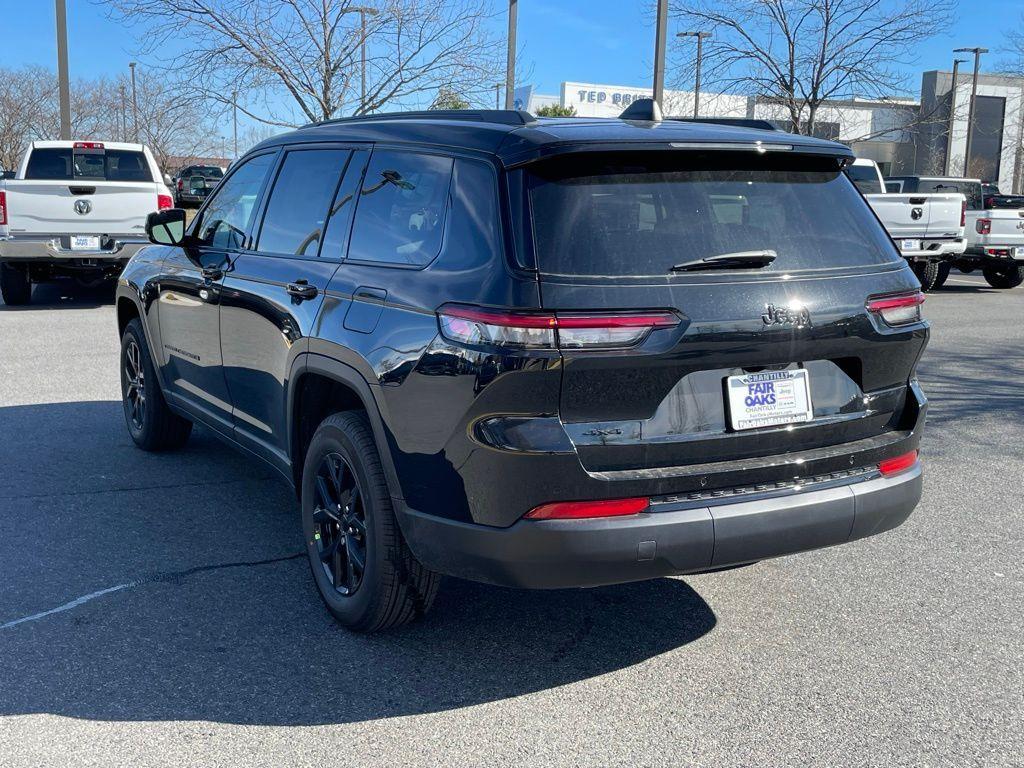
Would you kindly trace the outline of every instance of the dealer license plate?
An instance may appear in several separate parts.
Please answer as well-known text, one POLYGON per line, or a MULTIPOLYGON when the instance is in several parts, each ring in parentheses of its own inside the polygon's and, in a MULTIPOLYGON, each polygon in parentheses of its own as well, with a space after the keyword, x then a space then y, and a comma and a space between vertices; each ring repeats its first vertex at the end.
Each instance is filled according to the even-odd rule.
POLYGON ((71 236, 71 250, 100 250, 100 238, 97 236, 71 236))
POLYGON ((730 418, 733 429, 742 430, 810 421, 813 416, 809 385, 809 376, 806 369, 783 371, 767 371, 727 377, 727 390, 730 418))
POLYGON ((1015 247, 1014 250, 1014 259, 1024 259, 1024 247, 1015 247))
POLYGON ((901 241, 901 247, 900 245, 902 251, 917 251, 921 249, 921 241, 917 240, 908 240, 906 239, 901 241))

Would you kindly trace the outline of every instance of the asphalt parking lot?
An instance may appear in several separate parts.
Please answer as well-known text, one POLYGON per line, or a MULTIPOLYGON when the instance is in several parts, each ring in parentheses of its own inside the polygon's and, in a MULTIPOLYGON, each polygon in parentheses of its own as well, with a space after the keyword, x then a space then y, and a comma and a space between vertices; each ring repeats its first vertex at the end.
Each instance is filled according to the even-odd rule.
POLYGON ((184 452, 150 456, 133 448, 120 412, 114 310, 104 292, 64 296, 65 286, 36 288, 36 305, 0 313, 0 765, 543 765, 1023 765, 1024 749, 1024 290, 991 291, 980 277, 954 274, 945 289, 927 298, 934 334, 920 372, 932 405, 922 449, 926 470, 925 499, 908 522, 888 535, 722 573, 595 590, 539 593, 509 591, 449 579, 426 621, 389 634, 363 638, 338 629, 322 607, 302 558, 297 509, 289 491, 267 471, 197 430, 184 452))

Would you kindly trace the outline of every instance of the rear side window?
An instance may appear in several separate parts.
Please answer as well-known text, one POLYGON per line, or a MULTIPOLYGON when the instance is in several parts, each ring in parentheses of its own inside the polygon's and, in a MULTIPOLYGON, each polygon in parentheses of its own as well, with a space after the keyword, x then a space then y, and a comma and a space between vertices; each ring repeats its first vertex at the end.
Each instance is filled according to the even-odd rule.
POLYGON ((208 205, 203 209, 195 229, 196 236, 204 245, 231 250, 243 248, 252 219, 255 206, 266 177, 275 159, 275 154, 263 154, 244 162, 232 175, 219 185, 208 205))
POLYGON ((341 149, 293 150, 287 153, 270 196, 259 237, 257 249, 264 252, 298 255, 316 256, 330 205, 351 151, 341 149))
POLYGON ((877 170, 873 166, 867 165, 852 165, 845 170, 847 175, 858 189, 864 194, 869 194, 884 193, 877 170))
POLYGON ((899 258, 892 243, 852 184, 839 170, 834 159, 793 156, 674 152, 660 153, 581 154, 532 166, 528 182, 538 268, 546 274, 595 277, 668 276, 674 265, 715 256, 748 251, 775 250, 778 259, 758 274, 894 263, 899 258))
POLYGON ((349 258, 354 260, 420 266, 427 264, 437 256, 441 247, 453 168, 453 158, 407 152, 381 150, 373 153, 361 187, 349 249, 349 258))
POLYGON ((31 151, 24 178, 36 180, 93 180, 150 182, 154 180, 145 156, 142 152, 123 150, 91 150, 77 151, 70 148, 39 148, 31 151))

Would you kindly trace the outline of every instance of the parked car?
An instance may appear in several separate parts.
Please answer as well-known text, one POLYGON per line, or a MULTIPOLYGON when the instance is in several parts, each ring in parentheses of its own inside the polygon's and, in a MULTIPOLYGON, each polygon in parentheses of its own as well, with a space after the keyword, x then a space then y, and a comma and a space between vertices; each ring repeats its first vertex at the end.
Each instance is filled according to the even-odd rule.
POLYGON ((193 165, 182 168, 175 177, 174 192, 175 206, 180 207, 197 206, 201 204, 224 176, 224 170, 217 166, 203 165, 193 165))
POLYGON ((134 256, 116 289, 124 413, 131 438, 144 450, 182 447, 195 421, 269 464, 296 490, 311 573, 327 607, 344 626, 367 631, 405 622, 430 608, 442 573, 508 586, 542 588, 594 586, 718 569, 858 539, 899 526, 920 500, 922 473, 917 453, 927 405, 914 371, 929 335, 917 279, 842 169, 851 152, 837 143, 740 127, 657 121, 650 103, 632 104, 621 120, 540 119, 514 111, 441 111, 371 116, 316 124, 259 144, 235 165, 187 227, 182 209, 151 214, 146 228, 155 244, 134 256))
POLYGON ((923 290, 930 291, 941 286, 948 276, 951 264, 964 253, 967 247, 965 232, 967 203, 964 195, 959 192, 906 193, 890 191, 876 163, 869 159, 859 158, 847 168, 847 174, 865 197, 920 280, 923 290))
POLYGON ((74 277, 81 284, 92 285, 116 278, 131 255, 148 243, 144 230, 146 217, 151 211, 172 208, 172 199, 149 148, 139 144, 86 141, 36 141, 28 147, 15 178, 0 181, 0 290, 6 305, 29 304, 33 284, 64 276, 74 277))
POLYGON ((990 286, 1002 289, 1017 287, 1024 281, 1024 216, 1013 199, 1002 201, 994 200, 992 195, 986 197, 981 180, 944 177, 901 176, 890 179, 901 183, 904 191, 915 192, 960 192, 967 197, 966 223, 967 247, 965 253, 950 263, 965 274, 980 269, 990 286))

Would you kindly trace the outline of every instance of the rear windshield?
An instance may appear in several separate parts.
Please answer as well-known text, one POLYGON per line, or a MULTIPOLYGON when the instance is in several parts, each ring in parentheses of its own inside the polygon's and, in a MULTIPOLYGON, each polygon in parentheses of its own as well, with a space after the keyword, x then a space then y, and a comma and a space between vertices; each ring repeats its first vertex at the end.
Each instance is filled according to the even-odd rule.
POLYGON ((959 193, 964 194, 967 200, 967 210, 984 210, 984 199, 981 182, 973 182, 954 179, 920 179, 913 191, 919 193, 959 193))
POLYGON ((69 148, 38 148, 31 151, 24 178, 34 180, 91 180, 153 182, 153 178, 144 154, 138 151, 118 150, 94 150, 76 151, 69 148))
POLYGON ((724 254, 765 250, 776 251, 777 259, 758 274, 894 263, 899 257, 886 233, 834 159, 775 155, 671 152, 618 155, 578 154, 531 167, 528 181, 538 268, 543 274, 583 276, 667 276, 674 265, 724 254))
POLYGON ((214 166, 212 167, 193 167, 185 170, 182 174, 184 176, 201 176, 206 179, 219 179, 223 177, 223 170, 219 167, 214 166))
POLYGON ((875 167, 870 165, 851 165, 846 170, 847 175, 859 190, 864 194, 873 194, 882 193, 885 191, 882 187, 878 173, 875 167))

